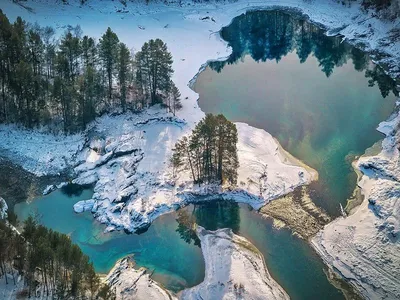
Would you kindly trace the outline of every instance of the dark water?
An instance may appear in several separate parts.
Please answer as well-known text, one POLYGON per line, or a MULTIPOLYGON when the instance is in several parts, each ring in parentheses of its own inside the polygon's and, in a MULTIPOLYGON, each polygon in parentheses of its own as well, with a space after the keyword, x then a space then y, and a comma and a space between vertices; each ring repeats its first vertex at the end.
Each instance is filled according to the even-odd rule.
POLYGON ((342 294, 329 283, 323 271, 324 266, 322 262, 306 242, 292 235, 290 231, 286 229, 275 230, 270 220, 265 219, 246 205, 239 205, 235 203, 221 201, 200 205, 191 205, 176 212, 159 217, 145 233, 128 235, 122 232, 102 233, 105 227, 94 220, 90 213, 80 214, 75 214, 72 209, 73 204, 82 199, 89 199, 93 193, 89 190, 85 190, 78 194, 66 194, 61 191, 56 191, 46 196, 37 199, 30 203, 20 203, 15 206, 15 211, 20 219, 24 219, 31 213, 38 215, 40 222, 44 225, 69 235, 73 242, 77 243, 93 262, 97 272, 106 273, 111 269, 117 260, 127 255, 133 254, 137 265, 146 267, 154 271, 153 278, 175 292, 198 284, 204 280, 204 262, 199 244, 192 226, 194 222, 208 229, 213 230, 219 228, 231 228, 237 233, 249 239, 263 254, 269 270, 274 279, 279 282, 293 299, 343 299, 342 294))
POLYGON ((382 137, 375 129, 379 123, 389 117, 394 108, 395 98, 395 83, 383 73, 381 69, 371 63, 369 58, 361 51, 349 45, 339 37, 327 37, 322 30, 308 22, 279 11, 249 12, 234 19, 231 25, 222 29, 221 36, 232 47, 233 53, 225 62, 212 62, 199 76, 194 87, 200 96, 199 105, 206 113, 223 113, 229 120, 244 122, 255 127, 264 129, 278 139, 285 149, 318 171, 320 180, 310 186, 313 200, 333 216, 339 215, 339 203, 345 205, 356 184, 356 175, 351 168, 351 162, 382 137))

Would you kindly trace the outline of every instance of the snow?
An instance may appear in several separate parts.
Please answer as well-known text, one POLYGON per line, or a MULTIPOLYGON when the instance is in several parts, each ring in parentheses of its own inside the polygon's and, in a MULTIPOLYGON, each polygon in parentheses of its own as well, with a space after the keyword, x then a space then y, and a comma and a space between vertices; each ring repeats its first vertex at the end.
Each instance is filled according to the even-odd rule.
POLYGON ((400 123, 400 114, 396 113, 390 121, 381 123, 379 129, 387 134, 382 144, 383 149, 380 154, 372 157, 361 157, 357 163, 358 167, 364 175, 359 183, 365 199, 353 214, 345 218, 341 217, 329 224, 320 232, 316 236, 312 242, 315 248, 327 263, 349 280, 362 294, 366 299, 400 299, 400 293, 400 185, 399 150, 400 134, 398 130, 400 123))
POLYGON ((115 289, 116 299, 132 299, 143 300, 160 299, 172 300, 177 299, 174 294, 168 291, 150 278, 150 275, 144 267, 137 270, 133 267, 134 263, 130 257, 127 257, 117 262, 105 279, 112 289, 115 289))
POLYGON ((58 188, 57 187, 56 185, 47 185, 45 189, 44 189, 42 194, 44 195, 48 195, 49 194, 58 188))
POLYGON ((197 227, 197 233, 201 241, 201 246, 205 262, 205 278, 203 282, 197 286, 187 289, 182 292, 181 299, 278 299, 289 299, 289 297, 283 289, 269 274, 262 255, 249 241, 242 237, 236 235, 229 229, 220 229, 216 231, 208 231, 201 227, 197 227))
POLYGON ((287 153, 283 152, 278 142, 268 133, 261 129, 257 129, 243 123, 236 123, 238 131, 238 157, 240 162, 240 166, 238 170, 238 181, 240 186, 253 195, 258 195, 267 202, 294 190, 295 187, 308 183, 318 178, 316 172, 312 170, 305 170, 302 166, 292 165, 287 153))
POLYGON ((80 201, 75 204, 74 204, 73 208, 76 213, 81 213, 86 211, 90 211, 92 210, 95 203, 95 200, 91 199, 89 200, 84 200, 80 201))
POLYGON ((75 158, 78 152, 83 148, 84 140, 83 135, 79 134, 66 136, 49 134, 35 130, 29 130, 20 128, 15 125, 8 125, 0 124, 0 155, 20 165, 26 170, 38 176, 49 175, 56 175, 65 170, 75 158))
POLYGON ((217 185, 194 185, 188 171, 183 171, 174 175, 169 162, 175 142, 190 128, 187 123, 158 108, 154 107, 138 114, 129 113, 117 116, 104 116, 96 120, 96 124, 90 129, 95 138, 89 142, 89 146, 77 156, 78 162, 74 169, 75 178, 72 182, 78 184, 94 184, 94 194, 91 201, 80 201, 74 207, 75 212, 91 211, 100 222, 108 225, 107 230, 123 229, 132 232, 148 227, 158 216, 194 202, 220 199, 224 199, 247 203, 258 209, 269 201, 291 191, 297 186, 309 183, 315 177, 312 173, 300 166, 290 165, 295 160, 285 161, 288 155, 281 151, 279 145, 273 137, 262 130, 238 123, 238 155, 241 166, 238 171, 238 177, 244 184, 237 187, 221 187, 217 185))
POLYGON ((0 198, 0 219, 6 219, 7 217, 7 213, 8 207, 6 202, 1 196, 0 198))

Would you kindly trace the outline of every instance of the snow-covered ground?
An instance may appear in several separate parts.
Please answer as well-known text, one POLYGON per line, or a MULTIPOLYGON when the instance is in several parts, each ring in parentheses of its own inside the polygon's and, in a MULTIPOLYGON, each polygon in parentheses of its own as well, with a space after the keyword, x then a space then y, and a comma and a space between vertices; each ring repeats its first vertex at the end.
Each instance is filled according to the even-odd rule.
POLYGON ((84 139, 83 135, 79 134, 66 136, 49 134, 35 130, 30 130, 21 128, 14 125, 0 125, 0 156, 4 157, 21 166, 26 170, 38 176, 49 175, 56 175, 66 169, 75 158, 78 152, 83 149, 84 139))
POLYGON ((96 124, 91 130, 91 139, 86 147, 77 157, 73 183, 82 184, 94 184, 94 194, 92 199, 80 201, 74 207, 75 212, 92 211, 99 221, 108 225, 107 230, 123 229, 132 232, 149 226, 154 219, 161 215, 193 202, 211 200, 222 198, 247 203, 258 209, 269 201, 289 192, 300 185, 309 183, 317 175, 312 171, 292 164, 296 161, 282 150, 276 140, 263 130, 253 128, 245 124, 237 124, 238 132, 238 155, 240 166, 238 173, 239 187, 222 187, 214 185, 200 186, 193 184, 189 171, 174 174, 169 162, 175 142, 187 131, 188 126, 185 122, 166 113, 159 108, 155 107, 138 114, 126 114, 118 116, 105 116, 97 120, 96 124))
POLYGON ((381 123, 379 127, 387 136, 382 143, 383 149, 379 155, 371 157, 362 157, 357 163, 358 167, 364 174, 359 184, 365 199, 352 215, 345 218, 341 217, 329 224, 320 232, 316 236, 312 242, 315 248, 327 263, 332 266, 360 290, 366 299, 400 299, 400 293, 400 162, 399 157, 400 133, 398 129, 400 125, 400 114, 396 113, 395 117, 390 121, 381 123))
POLYGON ((133 268, 134 263, 129 256, 116 263, 114 267, 107 276, 105 280, 115 292, 116 296, 116 299, 125 299, 148 300, 172 300, 177 299, 174 294, 165 289, 150 278, 150 275, 146 269, 142 268, 137 270, 133 268))
POLYGON ((262 255, 249 241, 242 237, 236 235, 229 229, 220 229, 216 231, 208 231, 201 227, 197 227, 197 233, 201 241, 201 246, 205 261, 205 278, 202 283, 192 288, 184 290, 181 295, 181 299, 279 299, 289 299, 289 297, 283 289, 269 274, 262 255))

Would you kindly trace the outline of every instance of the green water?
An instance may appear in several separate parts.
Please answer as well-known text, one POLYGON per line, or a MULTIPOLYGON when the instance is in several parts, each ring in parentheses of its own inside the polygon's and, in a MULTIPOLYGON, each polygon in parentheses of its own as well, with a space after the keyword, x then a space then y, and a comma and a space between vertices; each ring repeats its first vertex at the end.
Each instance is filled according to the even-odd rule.
POLYGON ((72 209, 73 204, 82 199, 89 199, 93 193, 89 190, 83 190, 81 194, 68 195, 58 190, 48 195, 37 199, 30 203, 20 203, 14 206, 19 219, 24 219, 31 213, 36 214, 42 224, 51 228, 70 235, 72 241, 78 244, 84 253, 88 255, 93 262, 97 272, 104 273, 108 272, 119 258, 133 254, 137 265, 146 267, 154 271, 153 278, 175 292, 195 285, 204 280, 204 262, 199 244, 193 231, 191 224, 195 222, 208 229, 231 228, 237 233, 249 239, 263 254, 270 272, 274 279, 279 282, 293 299, 343 299, 342 294, 329 283, 323 271, 324 266, 322 262, 306 242, 292 235, 288 229, 275 230, 270 220, 265 219, 246 205, 239 205, 235 203, 221 201, 199 205, 192 205, 161 217, 156 220, 145 233, 128 235, 122 232, 102 233, 105 227, 94 220, 90 213, 75 214, 72 209))
POLYGON ((153 277, 172 290, 177 291, 189 286, 193 286, 201 282, 204 278, 204 263, 200 248, 194 245, 185 242, 176 231, 177 223, 173 214, 161 216, 148 231, 140 235, 128 235, 122 232, 103 233, 105 226, 96 221, 90 213, 76 214, 73 210, 73 205, 80 200, 91 199, 92 190, 85 190, 79 195, 68 195, 59 190, 48 195, 37 199, 29 203, 22 203, 16 204, 14 210, 19 219, 23 220, 30 214, 38 215, 40 223, 50 228, 69 235, 74 243, 78 244, 84 253, 88 255, 93 262, 97 272, 106 273, 112 268, 117 260, 127 255, 133 254, 138 267, 144 266, 155 272, 153 277))
POLYGON ((264 129, 277 138, 285 149, 318 171, 320 180, 310 186, 311 194, 314 201, 332 215, 337 216, 340 212, 339 203, 345 204, 354 189, 356 182, 356 175, 351 168, 351 162, 382 137, 375 129, 379 123, 389 117, 394 108, 395 99, 395 83, 386 76, 381 69, 373 65, 365 54, 344 42, 338 37, 327 37, 321 29, 305 21, 277 11, 247 13, 234 19, 231 25, 222 29, 221 36, 232 48, 232 55, 224 62, 213 62, 198 76, 194 88, 199 94, 199 106, 207 113, 223 113, 229 120, 243 122, 258 128, 264 129))

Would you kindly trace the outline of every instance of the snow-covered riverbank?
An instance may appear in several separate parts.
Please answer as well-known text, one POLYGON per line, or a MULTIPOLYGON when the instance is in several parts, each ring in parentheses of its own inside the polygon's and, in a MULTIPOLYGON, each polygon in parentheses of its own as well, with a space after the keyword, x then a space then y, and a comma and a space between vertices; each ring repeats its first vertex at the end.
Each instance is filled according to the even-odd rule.
POLYGON ((193 185, 189 171, 174 174, 169 162, 174 144, 187 129, 188 125, 183 121, 163 112, 158 108, 152 108, 141 114, 127 114, 113 117, 105 116, 98 119, 96 125, 91 129, 92 140, 88 142, 89 146, 77 156, 77 164, 74 170, 74 184, 94 184, 94 194, 92 199, 81 201, 74 206, 75 212, 91 211, 100 222, 108 225, 107 230, 123 229, 130 232, 148 227, 158 216, 194 202, 221 199, 221 198, 238 202, 249 203, 253 208, 258 209, 269 201, 292 191, 296 187, 308 183, 318 175, 312 170, 294 165, 295 160, 282 151, 275 139, 265 131, 253 128, 245 124, 237 124, 238 132, 238 156, 240 164, 237 187, 201 186, 193 185), (92 149, 97 149, 101 154, 92 149))
POLYGON ((289 299, 289 297, 283 289, 269 274, 262 255, 251 243, 244 238, 236 235, 229 229, 220 229, 216 231, 208 231, 201 227, 197 227, 197 233, 201 241, 202 252, 205 258, 206 268, 205 280, 197 286, 183 291, 181 297, 183 299, 289 299))
POLYGON ((137 270, 133 268, 134 262, 129 256, 116 263, 115 267, 110 271, 105 280, 115 292, 116 299, 129 299, 146 300, 150 299, 157 300, 174 300, 178 298, 174 295, 151 279, 147 270, 143 268, 137 270))
POLYGON ((209 231, 198 226, 197 233, 201 241, 201 245, 206 265, 206 272, 204 281, 195 287, 184 290, 177 296, 166 290, 151 279, 149 273, 144 269, 135 270, 133 266, 134 262, 128 257, 120 260, 107 276, 105 280, 116 292, 117 299, 194 299, 289 299, 288 295, 278 283, 270 276, 261 253, 248 241, 244 238, 236 235, 229 229, 222 229, 215 231, 209 231))
POLYGON ((325 261, 356 286, 367 299, 400 299, 400 168, 399 154, 400 132, 398 131, 400 123, 400 116, 397 112, 395 117, 390 121, 381 123, 380 130, 387 135, 382 144, 383 148, 380 154, 370 157, 363 157, 357 162, 357 166, 364 175, 359 184, 365 198, 361 205, 357 208, 353 214, 345 218, 341 217, 329 224, 313 239, 312 244, 325 261))

